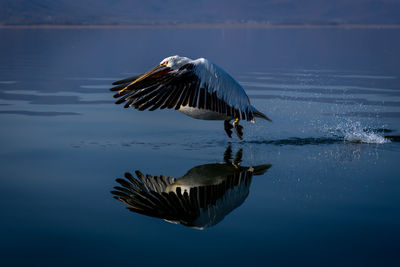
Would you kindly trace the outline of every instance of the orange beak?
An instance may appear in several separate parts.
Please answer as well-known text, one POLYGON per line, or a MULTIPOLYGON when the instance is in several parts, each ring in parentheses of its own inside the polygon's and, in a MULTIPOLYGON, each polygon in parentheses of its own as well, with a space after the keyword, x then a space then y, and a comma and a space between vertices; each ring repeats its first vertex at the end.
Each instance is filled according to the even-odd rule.
POLYGON ((150 76, 158 73, 165 70, 166 68, 166 66, 165 66, 167 63, 166 64, 158 65, 151 70, 146 73, 128 85, 123 89, 118 92, 118 94, 120 94, 124 91, 129 87, 136 83, 141 81, 150 76))

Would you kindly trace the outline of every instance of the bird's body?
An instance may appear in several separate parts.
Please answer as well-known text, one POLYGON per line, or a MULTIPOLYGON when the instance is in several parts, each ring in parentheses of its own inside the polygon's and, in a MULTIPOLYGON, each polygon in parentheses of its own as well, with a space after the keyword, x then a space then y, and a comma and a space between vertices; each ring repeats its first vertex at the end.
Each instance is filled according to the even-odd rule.
POLYGON ((211 120, 232 120, 233 118, 232 116, 228 116, 225 114, 218 112, 210 110, 205 109, 201 109, 188 106, 180 106, 179 111, 186 115, 196 119, 211 120))
POLYGON ((114 82, 115 87, 111 88, 112 91, 119 91, 114 97, 119 98, 117 104, 125 102, 125 107, 133 107, 139 110, 143 110, 147 109, 151 110, 168 108, 169 109, 176 109, 189 116, 197 119, 210 120, 225 120, 225 132, 231 137, 232 127, 240 139, 242 139, 242 127, 237 123, 241 120, 254 121, 254 117, 259 117, 270 121, 270 119, 251 105, 248 97, 241 85, 236 81, 226 72, 216 65, 203 58, 192 60, 185 57, 173 56, 167 58, 160 62, 155 68, 143 75, 131 77, 126 79, 114 82), (235 120, 232 126, 228 121, 235 120))

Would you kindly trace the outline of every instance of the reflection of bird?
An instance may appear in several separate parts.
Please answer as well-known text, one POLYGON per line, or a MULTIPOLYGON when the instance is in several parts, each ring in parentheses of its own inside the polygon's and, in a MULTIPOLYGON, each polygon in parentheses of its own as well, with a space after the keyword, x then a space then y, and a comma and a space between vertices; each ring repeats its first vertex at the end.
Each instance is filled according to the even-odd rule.
POLYGON ((137 178, 133 177, 129 172, 125 174, 125 179, 118 178, 116 181, 122 186, 115 186, 114 197, 128 205, 128 209, 134 212, 148 216, 160 218, 173 223, 179 223, 191 227, 202 229, 216 224, 221 221, 224 217, 244 202, 248 195, 251 181, 253 175, 262 175, 271 165, 261 165, 253 167, 245 167, 239 166, 241 159, 241 150, 237 153, 234 161, 230 163, 230 154, 232 150, 228 147, 225 157, 226 164, 206 164, 195 167, 191 169, 182 177, 177 179, 172 177, 144 175, 139 171, 136 171, 137 178))
POLYGON ((134 107, 135 109, 142 110, 148 109, 152 111, 158 108, 176 109, 189 116, 197 119, 210 120, 224 120, 225 131, 230 138, 233 128, 238 137, 242 139, 242 126, 238 124, 240 120, 254 121, 254 117, 262 118, 270 121, 270 119, 251 105, 249 99, 241 85, 222 69, 216 65, 203 58, 192 60, 186 57, 173 56, 163 59, 160 64, 145 74, 128 78, 114 82, 115 87, 109 90, 119 92, 113 96, 118 99, 117 104, 126 102, 125 107, 134 107), (234 122, 230 124, 232 118, 234 122))

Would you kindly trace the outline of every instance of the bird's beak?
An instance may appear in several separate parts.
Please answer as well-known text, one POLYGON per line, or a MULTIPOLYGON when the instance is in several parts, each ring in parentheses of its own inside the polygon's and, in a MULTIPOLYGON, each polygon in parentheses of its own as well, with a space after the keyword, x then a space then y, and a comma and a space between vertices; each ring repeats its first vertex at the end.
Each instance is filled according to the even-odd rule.
POLYGON ((166 66, 162 65, 157 65, 157 66, 140 77, 134 81, 130 84, 128 85, 130 86, 148 77, 152 75, 158 74, 158 73, 166 70, 167 68, 166 66))
POLYGON ((157 75, 157 74, 161 74, 161 72, 167 71, 170 69, 164 65, 158 65, 143 75, 141 76, 137 79, 128 85, 123 89, 118 92, 118 94, 120 94, 129 87, 136 83, 141 81, 150 76, 157 75))

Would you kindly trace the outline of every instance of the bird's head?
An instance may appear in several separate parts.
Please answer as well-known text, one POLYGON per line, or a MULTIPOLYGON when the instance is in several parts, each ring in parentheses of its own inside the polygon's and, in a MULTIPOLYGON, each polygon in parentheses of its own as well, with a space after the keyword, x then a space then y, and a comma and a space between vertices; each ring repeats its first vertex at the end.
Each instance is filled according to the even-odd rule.
POLYGON ((177 55, 174 56, 171 56, 164 59, 159 64, 173 69, 178 69, 192 60, 186 57, 181 57, 177 55))
POLYGON ((190 59, 185 57, 181 57, 176 55, 175 56, 171 56, 164 59, 154 68, 141 76, 135 80, 126 87, 118 92, 119 96, 126 88, 147 78, 148 77, 155 77, 159 75, 161 75, 174 70, 177 70, 184 65, 190 62, 192 60, 190 59))

